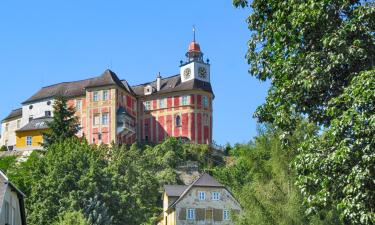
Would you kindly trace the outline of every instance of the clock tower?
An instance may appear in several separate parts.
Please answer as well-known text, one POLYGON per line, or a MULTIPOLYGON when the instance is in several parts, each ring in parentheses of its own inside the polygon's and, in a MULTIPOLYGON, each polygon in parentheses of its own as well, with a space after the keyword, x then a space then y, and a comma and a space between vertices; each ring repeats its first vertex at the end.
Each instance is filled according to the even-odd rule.
POLYGON ((203 53, 201 52, 200 45, 196 42, 195 37, 195 29, 193 30, 194 34, 193 41, 189 44, 188 51, 186 54, 186 58, 187 58, 186 62, 181 61, 180 70, 181 82, 184 82, 196 79, 201 81, 210 82, 210 66, 208 58, 204 63, 203 57, 203 53))

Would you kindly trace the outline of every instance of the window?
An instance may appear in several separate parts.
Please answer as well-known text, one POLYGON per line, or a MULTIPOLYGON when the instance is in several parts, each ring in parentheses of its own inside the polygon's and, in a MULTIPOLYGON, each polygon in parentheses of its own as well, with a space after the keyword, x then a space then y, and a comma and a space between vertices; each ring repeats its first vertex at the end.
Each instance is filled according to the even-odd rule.
POLYGON ((29 116, 29 121, 30 123, 33 119, 33 116, 29 116))
POLYGON ((188 105, 188 96, 182 96, 182 99, 181 104, 184 105, 188 105))
POLYGON ((108 94, 109 94, 108 90, 103 90, 103 101, 109 100, 108 99, 108 94))
POLYGON ((181 126, 181 119, 180 115, 177 115, 175 121, 176 119, 175 123, 177 127, 181 126))
POLYGON ((108 113, 104 113, 103 115, 102 113, 102 125, 108 125, 108 121, 109 121, 108 117, 108 113))
POLYGON ((223 219, 226 220, 230 220, 230 211, 228 210, 224 210, 223 213, 223 219))
POLYGON ((8 132, 9 128, 9 123, 6 123, 5 127, 5 131, 8 132))
POLYGON ((51 117, 51 111, 45 111, 45 116, 47 117, 51 117))
POLYGON ((194 220, 195 218, 195 209, 187 209, 187 220, 194 220))
POLYGON ((19 129, 21 125, 21 120, 17 120, 17 129, 19 129))
POLYGON ((199 192, 199 200, 205 200, 206 198, 206 193, 204 192, 199 192))
POLYGON ((99 125, 100 119, 99 115, 97 114, 98 115, 94 115, 93 120, 93 125, 95 126, 99 125))
POLYGON ((144 101, 144 107, 145 111, 147 111, 151 110, 151 102, 150 101, 146 101, 145 103, 144 101))
POLYGON ((209 118, 208 114, 204 113, 206 114, 203 114, 203 121, 204 125, 209 125, 209 118))
POLYGON ((93 101, 98 101, 99 99, 98 100, 99 95, 98 97, 98 93, 96 90, 93 94, 93 101))
POLYGON ((5 212, 5 224, 9 224, 10 220, 9 222, 9 202, 6 201, 5 204, 4 208, 5 212))
POLYGON ((82 106, 82 101, 80 100, 76 100, 76 110, 79 111, 81 110, 82 106))
POLYGON ((166 106, 165 102, 165 98, 163 98, 159 100, 159 108, 165 108, 165 104, 166 106))
POLYGON ((203 96, 203 107, 206 107, 204 108, 208 107, 208 97, 207 96, 203 96))
POLYGON ((48 106, 51 105, 51 101, 47 101, 47 104, 48 106))
POLYGON ((33 109, 33 105, 30 105, 29 108, 30 110, 33 109))
POLYGON ((98 135, 98 139, 99 141, 102 140, 102 134, 100 132, 98 135))
POLYGON ((32 136, 27 136, 26 139, 26 144, 27 146, 31 146, 32 144, 32 136))
POLYGON ((218 201, 219 199, 220 201, 220 193, 218 192, 213 192, 212 195, 212 200, 218 201))

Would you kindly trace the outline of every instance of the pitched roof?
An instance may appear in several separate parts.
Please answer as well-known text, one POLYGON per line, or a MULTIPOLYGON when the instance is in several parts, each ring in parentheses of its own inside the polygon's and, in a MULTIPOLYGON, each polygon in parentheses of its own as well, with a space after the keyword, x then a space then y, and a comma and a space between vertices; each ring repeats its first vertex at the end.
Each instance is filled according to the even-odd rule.
POLYGON ((165 193, 169 196, 177 197, 181 196, 184 191, 190 186, 187 185, 165 185, 164 187, 165 193))
POLYGON ((60 83, 48 86, 42 88, 37 92, 25 101, 22 103, 24 104, 36 101, 55 97, 61 95, 70 98, 85 95, 86 91, 85 89, 88 88, 96 87, 113 85, 117 85, 122 88, 132 93, 124 84, 117 76, 115 73, 110 70, 106 70, 101 76, 96 77, 78 81, 60 83))
POLYGON ((18 189, 14 184, 9 181, 7 176, 0 170, 0 208, 2 207, 4 200, 5 196, 8 186, 12 189, 11 190, 16 192, 19 200, 19 204, 21 217, 22 225, 26 225, 26 218, 25 213, 24 200, 23 200, 25 196, 23 192, 18 189))
MULTIPOLYGON (((213 91, 210 83, 195 79, 187 81, 182 83, 180 74, 164 78, 161 79, 161 86, 159 91, 153 93, 152 95, 159 94, 169 93, 172 92, 188 90, 201 90, 213 93, 213 91)), ((144 96, 144 88, 149 85, 153 87, 156 91, 156 80, 154 80, 154 81, 138 85, 132 86, 132 88, 136 95, 140 96, 144 96)))
POLYGON ((12 110, 10 114, 3 119, 3 121, 19 117, 23 116, 22 115, 22 108, 20 108, 12 110))
POLYGON ((51 117, 39 117, 41 118, 36 118, 32 120, 27 124, 18 130, 16 131, 26 131, 35 130, 48 129, 48 125, 47 123, 52 121, 54 119, 51 117))
POLYGON ((176 201, 172 204, 171 204, 169 208, 173 208, 177 203, 183 199, 186 194, 194 187, 219 187, 227 189, 229 191, 226 187, 218 182, 211 176, 207 173, 202 173, 201 176, 185 189, 183 192, 176 201))

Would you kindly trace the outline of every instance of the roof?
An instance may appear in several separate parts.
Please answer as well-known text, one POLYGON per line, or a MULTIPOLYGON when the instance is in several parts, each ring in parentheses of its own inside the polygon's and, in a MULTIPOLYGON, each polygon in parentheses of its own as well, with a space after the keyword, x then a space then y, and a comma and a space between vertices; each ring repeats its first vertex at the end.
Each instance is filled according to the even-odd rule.
POLYGON ((22 115, 22 108, 20 108, 12 110, 8 116, 3 119, 3 121, 8 120, 19 117, 23 116, 22 115))
POLYGON ((179 195, 179 198, 168 208, 173 208, 178 202, 182 200, 187 193, 194 187, 219 187, 227 189, 229 191, 226 187, 218 182, 211 176, 207 173, 204 173, 198 178, 190 185, 179 195))
MULTIPOLYGON (((203 81, 195 79, 187 81, 182 83, 180 74, 164 78, 161 79, 161 86, 159 91, 155 93, 151 94, 153 95, 157 94, 161 94, 179 91, 190 90, 201 90, 213 93, 213 91, 210 83, 208 82, 203 81)), ((152 86, 156 91, 156 80, 154 80, 154 81, 134 86, 132 86, 132 88, 135 94, 139 96, 144 96, 144 88, 149 85, 152 86)))
POLYGON ((190 186, 187 185, 165 185, 164 187, 165 193, 169 196, 177 197, 181 196, 184 191, 190 186))
POLYGON ((21 217, 22 225, 26 225, 26 220, 24 202, 24 198, 25 196, 23 192, 19 190, 16 186, 9 181, 7 176, 0 170, 0 208, 2 207, 4 200, 7 188, 10 187, 13 192, 14 190, 17 194, 19 200, 19 204, 21 217))
POLYGON ((41 118, 36 118, 32 120, 27 124, 18 130, 16 131, 26 131, 35 130, 48 129, 48 122, 50 122, 54 119, 51 117, 39 117, 41 118))
POLYGON ((24 104, 36 101, 55 97, 61 95, 69 98, 86 95, 86 88, 98 87, 102 86, 117 85, 131 93, 133 92, 129 89, 129 85, 124 85, 124 82, 120 81, 116 74, 110 70, 106 70, 101 76, 96 77, 78 81, 60 83, 48 86, 42 88, 37 92, 21 104, 24 104))

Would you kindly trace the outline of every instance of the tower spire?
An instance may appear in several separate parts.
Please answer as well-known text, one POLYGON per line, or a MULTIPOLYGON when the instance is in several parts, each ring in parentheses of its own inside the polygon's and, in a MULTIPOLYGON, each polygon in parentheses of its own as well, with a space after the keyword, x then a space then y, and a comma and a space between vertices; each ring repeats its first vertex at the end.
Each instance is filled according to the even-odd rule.
POLYGON ((195 31, 196 33, 195 25, 193 25, 193 41, 194 43, 196 39, 195 36, 195 31))

